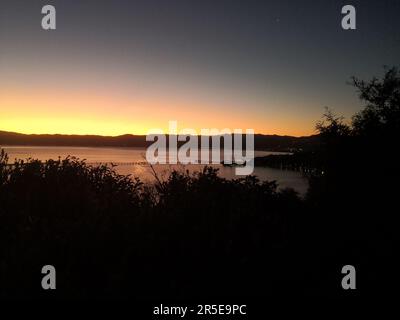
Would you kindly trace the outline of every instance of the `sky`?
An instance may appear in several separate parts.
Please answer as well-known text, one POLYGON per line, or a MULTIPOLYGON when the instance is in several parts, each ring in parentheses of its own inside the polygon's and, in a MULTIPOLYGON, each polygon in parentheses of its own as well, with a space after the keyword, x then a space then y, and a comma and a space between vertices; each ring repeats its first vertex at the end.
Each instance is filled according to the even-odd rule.
POLYGON ((367 79, 382 74, 384 65, 399 65, 400 49, 400 0, 345 1, 323 0, 284 1, 190 0, 111 0, 105 1, 95 0, 0 0, 0 130, 24 133, 97 134, 103 135, 144 134, 155 127, 167 130, 169 121, 178 121, 178 129, 192 128, 198 131, 202 128, 254 129, 256 133, 301 136, 315 134, 315 123, 321 118, 325 105, 348 119, 362 107, 354 88, 348 84, 351 76, 367 79), (357 10, 357 30, 343 30, 341 26, 341 7, 351 3, 357 10), (56 9, 56 30, 43 30, 41 7, 51 3, 56 9))

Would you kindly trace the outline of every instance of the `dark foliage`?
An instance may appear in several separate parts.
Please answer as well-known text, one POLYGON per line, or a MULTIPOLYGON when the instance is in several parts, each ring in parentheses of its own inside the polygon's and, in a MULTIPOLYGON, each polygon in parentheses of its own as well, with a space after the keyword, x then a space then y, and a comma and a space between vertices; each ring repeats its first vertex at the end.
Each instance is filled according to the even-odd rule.
POLYGON ((396 262, 397 216, 396 212, 398 192, 399 170, 398 138, 400 133, 400 75, 397 68, 386 68, 382 79, 374 78, 368 82, 353 78, 352 83, 360 94, 360 100, 366 103, 365 107, 355 115, 349 125, 344 123, 342 118, 336 116, 329 112, 324 116, 325 120, 317 125, 322 141, 321 147, 316 150, 313 156, 324 166, 324 174, 311 176, 307 201, 313 208, 314 216, 320 216, 309 223, 321 231, 319 238, 319 246, 328 252, 327 263, 334 260, 351 262, 362 270, 361 281, 364 291, 384 294, 394 290, 396 262))
POLYGON ((15 162, 12 167, 6 166, 5 154, 1 153, 0 163, 0 244, 1 251, 0 292, 3 297, 17 296, 36 297, 42 293, 40 286, 40 269, 44 264, 57 265, 58 279, 57 295, 72 297, 110 297, 133 296, 139 298, 175 297, 180 298, 201 295, 236 296, 253 294, 254 285, 259 286, 267 279, 272 280, 268 274, 277 268, 281 249, 289 244, 292 230, 289 222, 293 213, 303 205, 295 192, 288 190, 278 192, 276 183, 260 182, 254 177, 229 181, 218 177, 216 170, 208 167, 196 174, 173 172, 168 179, 153 186, 145 185, 140 182, 117 174, 109 167, 92 167, 72 157, 64 160, 42 162, 35 160, 15 162), (265 262, 264 255, 270 256, 271 260, 265 262))
POLYGON ((354 79, 354 84, 368 105, 354 117, 351 125, 345 125, 342 119, 327 111, 325 121, 318 124, 321 142, 313 151, 291 157, 292 164, 317 170, 310 173, 310 188, 306 199, 300 199, 292 189, 278 191, 276 182, 260 182, 253 176, 231 181, 218 177, 216 170, 208 167, 195 174, 173 172, 167 180, 146 186, 137 179, 119 175, 110 167, 92 167, 75 158, 42 162, 35 160, 19 161, 10 166, 6 155, 2 150, 0 159, 0 297, 61 297, 80 298, 133 297, 139 299, 159 299, 207 297, 249 297, 270 295, 329 294, 344 295, 340 286, 342 265, 356 265, 360 293, 385 294, 384 289, 390 289, 394 267, 396 225, 397 189, 391 186, 392 181, 399 182, 398 156, 395 152, 399 130, 399 75, 397 69, 388 69, 383 80, 374 79, 368 83, 354 79), (41 267, 47 263, 57 267, 57 291, 50 293, 41 289, 41 267))
MULTIPOLYGON (((400 180, 399 167, 398 138, 400 134, 400 74, 397 68, 386 68, 382 79, 374 78, 368 82, 352 77, 352 83, 358 91, 360 99, 365 103, 364 108, 353 117, 351 123, 345 123, 343 117, 337 116, 327 108, 322 121, 317 123, 316 128, 319 132, 320 144, 312 150, 296 152, 292 155, 271 156, 255 159, 255 164, 303 171, 309 178, 310 187, 306 197, 307 213, 297 223, 298 230, 303 230, 303 236, 299 236, 300 241, 306 241, 307 253, 303 256, 308 262, 319 266, 319 272, 314 273, 322 280, 319 284, 329 281, 330 268, 335 265, 338 271, 341 265, 352 264, 361 269, 361 285, 365 291, 372 293, 385 293, 394 289, 396 247, 398 230, 397 215, 398 184, 400 180)), ((318 288, 319 292, 325 288, 318 288)))

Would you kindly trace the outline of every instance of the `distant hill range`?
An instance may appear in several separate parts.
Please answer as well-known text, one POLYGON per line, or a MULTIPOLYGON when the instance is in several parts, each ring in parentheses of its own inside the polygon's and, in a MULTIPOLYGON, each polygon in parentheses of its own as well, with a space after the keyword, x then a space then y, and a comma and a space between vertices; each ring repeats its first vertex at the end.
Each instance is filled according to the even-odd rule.
MULTIPOLYGON (((27 146, 63 146, 96 147, 146 147, 153 143, 146 141, 146 136, 142 135, 131 135, 129 134, 117 136, 81 135, 41 134, 23 134, 11 132, 0 131, 0 146, 10 145, 27 146)), ((299 150, 306 150, 312 148, 319 143, 319 139, 318 135, 302 137, 284 136, 255 134, 255 149, 259 150, 278 151, 287 152, 299 150)), ((182 145, 184 142, 180 142, 182 145)))

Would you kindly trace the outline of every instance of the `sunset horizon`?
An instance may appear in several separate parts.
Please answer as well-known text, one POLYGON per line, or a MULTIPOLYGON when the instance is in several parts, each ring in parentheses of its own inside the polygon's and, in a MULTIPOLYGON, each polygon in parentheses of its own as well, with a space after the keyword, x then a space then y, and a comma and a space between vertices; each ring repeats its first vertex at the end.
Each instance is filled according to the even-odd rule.
MULTIPOLYGON (((106 134, 102 133, 91 132, 87 133, 73 133, 54 131, 56 132, 39 132, 8 130, 0 128, 0 132, 12 133, 26 135, 54 135, 77 136, 89 136, 112 137, 117 137, 129 135, 134 136, 145 136, 152 133, 150 132, 154 129, 161 129, 167 135, 169 134, 168 127, 163 128, 159 127, 155 127, 157 128, 152 128, 147 131, 136 133, 126 132, 106 134)), ((318 134, 315 128, 314 130, 304 134, 296 134, 276 133, 272 133, 254 132, 255 135, 269 136, 296 137, 294 138, 308 137, 313 136, 318 134)), ((215 129, 219 130, 226 129, 232 130, 232 134, 234 129, 242 129, 244 133, 247 128, 228 128, 226 127, 221 129, 213 127, 215 128, 201 128, 195 131, 198 133, 193 136, 201 136, 200 129, 215 129)), ((178 132, 182 129, 186 129, 189 127, 178 127, 178 132)))
MULTIPOLYGON (((121 1, 117 7, 106 1, 93 12, 90 2, 77 2, 71 7, 61 0, 52 3, 58 10, 59 22, 55 30, 42 30, 40 23, 40 5, 28 2, 21 11, 17 6, 1 11, 0 50, 0 65, 2 72, 0 83, 0 126, 1 130, 33 134, 90 134, 114 136, 124 134, 146 134, 149 129, 159 128, 165 130, 169 120, 175 120, 184 128, 253 129, 256 133, 298 136, 312 135, 315 131, 315 123, 320 120, 326 106, 348 119, 362 107, 348 82, 352 76, 366 76, 380 73, 383 65, 395 65, 396 51, 380 50, 390 47, 394 40, 386 35, 366 38, 372 27, 364 25, 369 17, 361 12, 356 20, 366 28, 349 32, 340 28, 340 5, 332 2, 327 6, 319 2, 312 5, 323 14, 314 16, 300 4, 283 5, 276 2, 256 3, 246 8, 247 15, 239 9, 242 5, 176 2, 170 8, 169 4, 121 1), (300 22, 298 12, 305 13, 300 22), (112 24, 102 23, 112 20, 112 24)), ((387 7, 370 5, 378 16, 387 7)), ((375 27, 383 32, 386 26, 380 22, 375 27)))
MULTIPOLYGON (((35 300, 42 312, 57 316, 66 307, 50 313, 47 306, 57 306, 59 301, 94 301, 90 316, 113 301, 121 300, 126 308, 111 307, 112 319, 118 319, 118 312, 136 319, 263 319, 269 317, 269 305, 278 299, 290 306, 290 300, 334 300, 337 307, 354 298, 396 296, 398 217, 400 156, 395 152, 400 132, 400 0, 0 0, 0 301, 16 301, 20 306, 35 300)), ((32 317, 32 308, 24 308, 32 317)))

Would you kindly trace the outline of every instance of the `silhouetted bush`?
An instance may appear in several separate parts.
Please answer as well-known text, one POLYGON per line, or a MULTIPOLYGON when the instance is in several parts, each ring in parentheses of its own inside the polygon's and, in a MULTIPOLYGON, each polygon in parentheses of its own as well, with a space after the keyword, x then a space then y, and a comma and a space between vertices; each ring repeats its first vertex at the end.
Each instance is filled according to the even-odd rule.
MULTIPOLYGON (((277 269, 275 255, 291 241, 291 226, 289 221, 302 204, 296 193, 289 190, 277 191, 276 182, 259 182, 257 178, 251 176, 231 181, 218 177, 217 170, 207 167, 195 174, 173 171, 167 180, 153 185, 145 185, 138 180, 116 174, 113 169, 105 166, 92 167, 75 158, 42 162, 37 160, 17 161, 11 166, 6 166, 6 155, 2 152, 0 164, 0 245, 1 251, 0 292, 2 296, 16 296, 37 297, 44 294, 40 287, 41 267, 46 264, 56 265, 58 276, 57 296, 78 297, 116 297, 130 295, 138 298, 173 297, 184 297, 200 295, 244 295, 255 294, 252 288, 255 282, 259 285, 271 277, 266 271, 277 269)), ((269 289, 279 288, 278 283, 269 289)))
POLYGON ((300 199, 294 191, 289 189, 278 191, 276 182, 261 182, 254 176, 229 181, 218 176, 215 169, 208 167, 195 174, 173 171, 167 180, 148 185, 130 177, 118 175, 112 168, 106 166, 92 167, 75 158, 41 161, 30 159, 9 165, 6 153, 0 152, 0 297, 60 297, 81 298, 132 297, 140 299, 243 297, 289 294, 343 294, 340 284, 342 266, 350 264, 357 266, 360 292, 383 294, 391 285, 396 253, 395 242, 397 231, 396 214, 399 174, 397 148, 400 129, 399 112, 400 79, 396 68, 387 70, 382 80, 374 79, 369 82, 353 80, 367 106, 354 117, 351 124, 345 124, 343 119, 328 111, 317 126, 321 141, 314 150, 292 156, 269 158, 268 163, 289 162, 291 167, 302 166, 311 170, 309 175, 310 187, 306 199, 300 199), (50 293, 41 289, 41 267, 52 263, 57 269, 57 291, 50 293))

